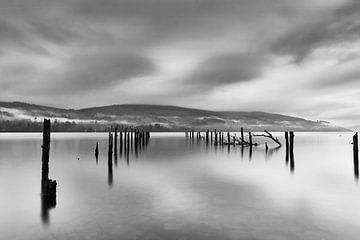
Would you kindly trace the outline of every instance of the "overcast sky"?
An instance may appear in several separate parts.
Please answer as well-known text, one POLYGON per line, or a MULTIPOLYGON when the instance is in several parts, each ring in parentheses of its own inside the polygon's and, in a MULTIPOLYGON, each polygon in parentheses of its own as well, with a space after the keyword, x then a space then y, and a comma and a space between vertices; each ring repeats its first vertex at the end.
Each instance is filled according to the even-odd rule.
POLYGON ((22 101, 53 106, 71 108, 128 103, 165 104, 202 108, 213 110, 230 110, 263 111, 294 115, 316 120, 320 119, 347 126, 360 123, 360 0, 132 0, 0 0, 0 101, 22 101))

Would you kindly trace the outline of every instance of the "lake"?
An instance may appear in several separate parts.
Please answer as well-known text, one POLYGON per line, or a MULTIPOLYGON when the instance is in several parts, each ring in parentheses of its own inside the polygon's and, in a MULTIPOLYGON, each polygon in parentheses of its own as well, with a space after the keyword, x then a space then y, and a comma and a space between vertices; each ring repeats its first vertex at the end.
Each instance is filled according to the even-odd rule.
MULTIPOLYGON (((265 151, 264 138, 254 138, 260 145, 253 148, 251 154, 248 147, 232 146, 214 146, 185 138, 183 133, 152 133, 149 143, 136 154, 133 149, 128 158, 119 154, 113 161, 112 170, 108 164, 108 133, 52 133, 51 138, 49 177, 58 181, 56 205, 49 209, 41 199, 40 190, 42 133, 1 133, 0 138, 0 239, 190 239, 359 239, 360 229, 360 187, 354 172, 352 145, 352 133, 295 133, 294 162, 290 164, 285 158, 285 147, 278 148, 268 138, 269 150, 265 151), (99 142, 99 158, 94 157, 95 142, 99 142)), ((284 142, 283 133, 274 133, 280 140, 284 142)))

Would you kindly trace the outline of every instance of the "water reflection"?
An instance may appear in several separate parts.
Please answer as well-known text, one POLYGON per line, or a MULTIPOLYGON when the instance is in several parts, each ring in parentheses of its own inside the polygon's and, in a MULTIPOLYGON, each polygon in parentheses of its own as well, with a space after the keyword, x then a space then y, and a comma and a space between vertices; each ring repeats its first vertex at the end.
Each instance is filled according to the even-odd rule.
POLYGON ((109 187, 112 187, 113 183, 113 167, 112 160, 110 157, 108 160, 108 183, 109 187))
POLYGON ((50 222, 50 213, 49 215, 50 210, 56 207, 56 196, 51 196, 41 195, 41 217, 43 225, 47 226, 50 222))
POLYGON ((358 160, 354 160, 354 175, 356 180, 360 179, 359 178, 359 161, 358 160))
POLYGON ((270 143, 267 154, 263 147, 253 147, 251 164, 247 163, 250 147, 218 145, 216 154, 214 145, 206 145, 205 141, 191 141, 180 137, 159 134, 151 139, 148 147, 139 146, 133 153, 129 152, 118 158, 118 167, 110 169, 107 157, 107 135, 96 134, 88 137, 56 140, 52 146, 52 163, 62 187, 58 205, 53 212, 56 202, 41 198, 41 209, 37 193, 39 180, 39 150, 38 144, 4 141, 0 145, 1 158, 0 163, 0 217, 0 236, 5 239, 69 239, 95 238, 102 239, 138 239, 142 236, 148 239, 168 239, 175 235, 179 239, 192 238, 195 234, 204 233, 201 239, 250 239, 253 232, 256 239, 265 239, 269 232, 273 233, 268 239, 278 239, 285 235, 290 239, 305 239, 303 228, 312 234, 308 239, 358 239, 358 235, 352 235, 352 231, 358 232, 360 226, 356 219, 360 218, 359 211, 354 211, 360 202, 359 187, 353 179, 358 176, 358 162, 353 161, 352 150, 348 140, 331 135, 305 134, 298 134, 296 144, 296 178, 290 174, 291 164, 295 170, 295 159, 288 156, 288 167, 284 169, 285 148, 272 151, 270 143), (99 140, 99 165, 93 164, 95 142, 99 140), (112 187, 110 191, 107 178, 113 174, 112 187), (132 164, 131 170, 126 167, 126 155, 132 164), (43 230, 41 221, 47 226, 51 221, 51 226, 43 230), (17 178, 11 177, 16 167, 17 178), (80 156, 81 161, 74 160, 74 156, 80 156), (13 192, 9 185, 20 191, 13 192), (264 161, 265 157, 271 158, 271 161, 264 161), (30 183, 25 187, 24 180, 30 183), (24 155, 30 156, 24 161, 24 155), (239 160, 241 155, 245 161, 239 160), (69 222, 77 224, 63 224, 69 222))
POLYGON ((281 148, 280 146, 276 146, 278 147, 269 148, 267 147, 265 151, 265 153, 266 159, 271 158, 273 155, 274 154, 278 152, 281 148))

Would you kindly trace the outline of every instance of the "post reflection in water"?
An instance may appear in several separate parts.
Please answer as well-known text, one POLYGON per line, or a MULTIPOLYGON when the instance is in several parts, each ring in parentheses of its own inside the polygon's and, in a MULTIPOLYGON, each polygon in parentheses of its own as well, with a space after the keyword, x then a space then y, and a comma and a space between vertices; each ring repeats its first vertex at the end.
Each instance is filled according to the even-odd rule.
POLYGON ((56 196, 51 196, 41 195, 41 218, 43 225, 47 226, 50 222, 50 213, 49 215, 50 210, 56 207, 56 196))
POLYGON ((360 179, 359 178, 359 164, 358 160, 354 160, 354 175, 356 180, 360 179))
POLYGON ((108 184, 110 188, 113 184, 113 169, 112 160, 110 157, 108 160, 108 184))
POLYGON ((265 152, 266 159, 270 158, 269 157, 271 158, 273 154, 278 152, 279 151, 281 147, 279 146, 272 148, 267 148, 265 152))

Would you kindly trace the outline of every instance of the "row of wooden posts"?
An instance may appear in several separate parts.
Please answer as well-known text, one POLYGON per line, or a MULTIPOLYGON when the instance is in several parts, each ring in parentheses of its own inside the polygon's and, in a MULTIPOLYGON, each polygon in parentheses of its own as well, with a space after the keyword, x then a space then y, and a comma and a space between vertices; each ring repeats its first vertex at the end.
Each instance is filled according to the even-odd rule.
MULTIPOLYGON (((243 128, 241 128, 240 132, 240 136, 232 135, 228 132, 217 131, 216 128, 214 131, 206 130, 203 135, 202 132, 193 130, 185 132, 185 137, 192 139, 196 139, 199 140, 204 139, 208 143, 212 143, 215 145, 243 145, 251 147, 259 145, 253 141, 253 137, 264 137, 269 138, 273 141, 279 146, 282 146, 281 142, 268 131, 264 130, 265 134, 254 134, 250 131, 246 133, 248 137, 246 141, 245 136, 243 128)), ((291 151, 293 150, 294 136, 294 132, 285 132, 286 145, 291 151), (290 140, 289 138, 290 135, 290 140)), ((267 149, 268 148, 267 143, 265 143, 267 149)))
MULTIPOLYGON (((124 151, 127 155, 130 151, 130 147, 135 149, 135 154, 143 147, 148 144, 150 137, 150 132, 132 128, 130 129, 125 128, 124 131, 119 131, 115 128, 114 133, 110 132, 109 131, 108 150, 108 160, 112 160, 113 153, 116 158, 118 151, 118 145, 119 147, 119 151, 121 155, 124 151), (119 145, 118 143, 119 140, 119 145)), ((99 152, 99 148, 98 143, 96 143, 95 152, 95 156, 98 157, 99 152)))
MULTIPOLYGON (((127 161, 128 166, 129 164, 129 159, 130 147, 135 149, 135 155, 137 156, 138 152, 147 145, 150 139, 150 131, 144 131, 137 129, 130 128, 129 131, 126 127, 123 131, 118 132, 116 127, 114 133, 109 132, 108 145, 108 183, 110 187, 113 185, 113 154, 115 159, 115 166, 117 161, 118 145, 118 139, 119 141, 119 151, 121 156, 124 150, 127 161)), ((99 151, 98 143, 96 143, 95 154, 97 162, 99 151)))
MULTIPOLYGON (((240 128, 240 135, 238 138, 235 134, 233 135, 229 132, 224 132, 215 130, 213 131, 207 130, 204 132, 196 131, 194 130, 185 132, 185 137, 189 138, 192 140, 196 139, 197 141, 204 140, 208 144, 210 143, 216 146, 220 145, 221 146, 227 145, 229 148, 232 144, 234 146, 239 145, 243 148, 245 146, 250 148, 249 153, 250 160, 252 155, 252 147, 260 144, 254 142, 253 137, 264 137, 270 139, 277 144, 276 148, 280 148, 282 145, 282 143, 268 131, 265 129, 263 134, 255 134, 251 132, 247 132, 247 139, 245 136, 243 128, 240 128)), ((290 168, 293 172, 295 167, 294 156, 294 138, 295 136, 293 131, 285 132, 286 159, 286 163, 290 163, 290 168)), ((267 142, 265 142, 265 151, 267 152, 269 149, 267 142)))

